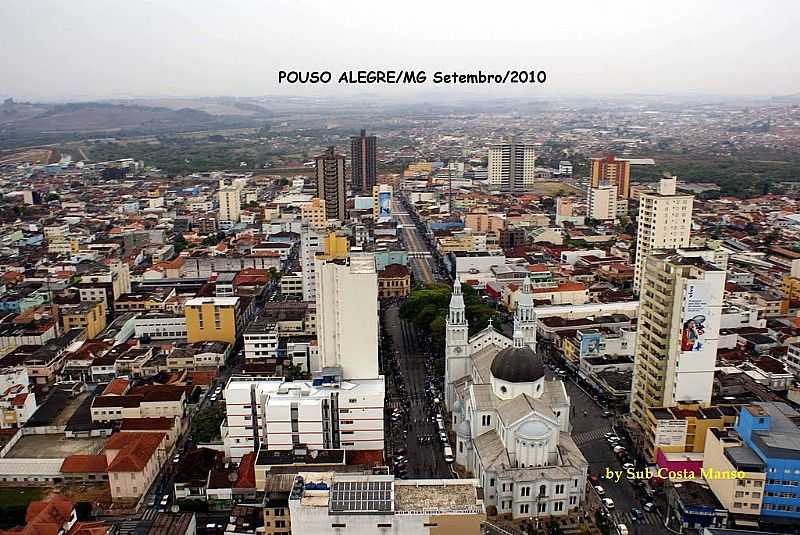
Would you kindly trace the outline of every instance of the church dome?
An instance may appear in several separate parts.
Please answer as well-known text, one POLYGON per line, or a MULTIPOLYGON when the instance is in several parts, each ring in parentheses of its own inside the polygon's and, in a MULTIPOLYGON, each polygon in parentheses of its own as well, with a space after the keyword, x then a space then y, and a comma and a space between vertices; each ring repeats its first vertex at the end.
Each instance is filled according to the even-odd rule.
POLYGON ((508 347, 503 349, 495 356, 491 366, 491 373, 497 379, 513 383, 526 383, 536 381, 544 377, 545 373, 541 357, 528 347, 508 347))
POLYGON ((540 421, 531 420, 522 424, 517 431, 517 433, 521 438, 533 440, 534 439, 540 439, 546 437, 550 431, 547 425, 540 421))

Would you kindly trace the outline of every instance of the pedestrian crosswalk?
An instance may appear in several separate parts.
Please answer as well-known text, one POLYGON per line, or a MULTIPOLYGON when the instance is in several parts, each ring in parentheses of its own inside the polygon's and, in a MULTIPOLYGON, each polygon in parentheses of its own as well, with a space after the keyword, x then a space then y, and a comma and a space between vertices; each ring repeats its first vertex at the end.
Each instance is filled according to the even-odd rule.
POLYGON ((655 511, 650 512, 644 512, 635 520, 630 512, 618 513, 617 517, 621 523, 625 524, 630 528, 635 526, 652 525, 650 526, 662 525, 661 519, 655 511))
POLYGON ((598 427, 589 431, 573 434, 572 437, 576 444, 576 445, 580 446, 599 439, 605 439, 605 434, 611 430, 607 422, 602 421, 598 427))

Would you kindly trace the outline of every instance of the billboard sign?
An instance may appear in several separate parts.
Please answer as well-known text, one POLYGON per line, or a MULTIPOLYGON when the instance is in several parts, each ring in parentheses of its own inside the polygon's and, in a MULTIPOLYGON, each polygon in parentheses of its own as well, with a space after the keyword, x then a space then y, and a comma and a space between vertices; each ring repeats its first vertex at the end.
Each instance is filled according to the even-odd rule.
POLYGON ((681 351, 686 352, 697 352, 702 350, 705 344, 705 339, 706 323, 708 319, 708 297, 706 293, 704 285, 698 282, 689 282, 686 286, 685 300, 683 314, 683 319, 680 344, 681 351))
POLYGON ((688 420, 658 420, 656 425, 654 443, 654 447, 683 447, 685 444, 688 426, 688 420))
POLYGON ((391 192, 387 191, 380 191, 378 200, 379 212, 378 217, 391 217, 391 192))
POLYGON ((601 335, 600 331, 585 331, 581 333, 580 346, 580 358, 584 358, 590 356, 595 356, 600 353, 601 335))

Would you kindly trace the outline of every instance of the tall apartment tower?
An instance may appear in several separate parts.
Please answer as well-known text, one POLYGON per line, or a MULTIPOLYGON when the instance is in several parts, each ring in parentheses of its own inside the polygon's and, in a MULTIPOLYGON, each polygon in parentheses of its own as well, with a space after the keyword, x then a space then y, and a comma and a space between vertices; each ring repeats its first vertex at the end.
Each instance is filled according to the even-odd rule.
POLYGON ((331 260, 316 258, 316 285, 317 335, 322 367, 341 367, 343 379, 373 379, 379 377, 378 360, 378 281, 374 255, 370 253, 352 253, 348 258, 331 260))
POLYGON ((601 221, 614 221, 627 214, 628 203, 627 199, 618 198, 617 191, 617 186, 613 184, 603 184, 597 187, 589 187, 587 194, 587 214, 593 219, 601 221))
POLYGON ((334 147, 330 146, 323 154, 316 156, 316 169, 318 197, 324 201, 326 218, 342 221, 346 218, 345 160, 344 156, 336 153, 334 147))
POLYGON ((630 161, 623 159, 616 159, 612 154, 606 157, 590 158, 591 175, 590 187, 598 187, 603 184, 611 184, 617 186, 617 193, 620 198, 630 199, 630 161))
POLYGON ((532 189, 535 182, 535 153, 533 144, 520 143, 512 136, 507 142, 490 146, 488 156, 488 178, 491 186, 503 192, 520 192, 532 189))
POLYGON ((707 405, 711 402, 726 273, 724 269, 714 264, 715 252, 709 249, 673 249, 657 251, 649 255, 644 265, 637 329, 637 339, 630 409, 632 417, 643 429, 647 428, 646 408, 671 407, 680 402, 692 401, 707 405))
POLYGON ((224 222, 235 223, 239 221, 241 216, 241 190, 233 185, 220 187, 218 194, 219 202, 219 220, 224 222))
POLYGON ((634 280, 634 291, 638 292, 640 288, 645 261, 650 252, 657 249, 671 249, 689 246, 693 201, 693 195, 676 194, 677 184, 677 178, 673 176, 669 178, 664 178, 660 181, 658 192, 642 194, 640 199, 634 280))
POLYGON ((374 135, 366 136, 366 130, 362 129, 359 136, 351 136, 351 170, 352 188, 353 192, 372 192, 372 188, 376 183, 376 138, 374 135))

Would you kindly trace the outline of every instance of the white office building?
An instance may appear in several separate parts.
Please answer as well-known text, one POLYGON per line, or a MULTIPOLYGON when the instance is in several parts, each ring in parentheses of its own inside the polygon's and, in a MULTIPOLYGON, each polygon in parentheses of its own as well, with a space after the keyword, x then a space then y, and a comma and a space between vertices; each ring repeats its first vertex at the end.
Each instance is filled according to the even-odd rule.
POLYGON ((326 260, 316 259, 317 306, 317 336, 319 341, 321 364, 322 368, 341 367, 343 377, 350 379, 372 379, 379 376, 378 363, 378 286, 374 255, 369 253, 353 253, 346 259, 326 260))
POLYGON ((657 249, 673 249, 689 246, 693 203, 693 195, 677 194, 677 177, 661 179, 658 191, 654 193, 645 193, 640 196, 640 204, 638 218, 638 228, 634 280, 634 290, 638 292, 641 285, 645 261, 650 252, 657 249))
POLYGON ((601 184, 600 186, 588 188, 587 201, 588 207, 587 211, 590 218, 600 221, 614 221, 627 214, 628 203, 626 198, 618 198, 617 185, 601 184))
POLYGON ((311 450, 334 449, 383 452, 384 446, 383 409, 385 388, 383 377, 363 380, 342 380, 337 370, 326 370, 310 381, 287 382, 277 377, 232 377, 225 388, 226 418, 221 428, 226 454, 233 460, 238 460, 247 453, 264 450, 290 450, 299 445, 304 445, 311 450))
POLYGON ((324 250, 322 237, 317 231, 306 225, 304 225, 301 232, 301 239, 300 258, 303 283, 302 281, 303 300, 309 302, 314 302, 316 297, 315 255, 324 250))
POLYGON ((221 186, 218 193, 219 201, 219 221, 231 224, 238 222, 241 216, 241 190, 234 186, 221 186))
POLYGON ((277 357, 279 337, 278 327, 276 323, 264 319, 260 319, 251 323, 246 329, 243 336, 245 362, 256 362, 277 357))

